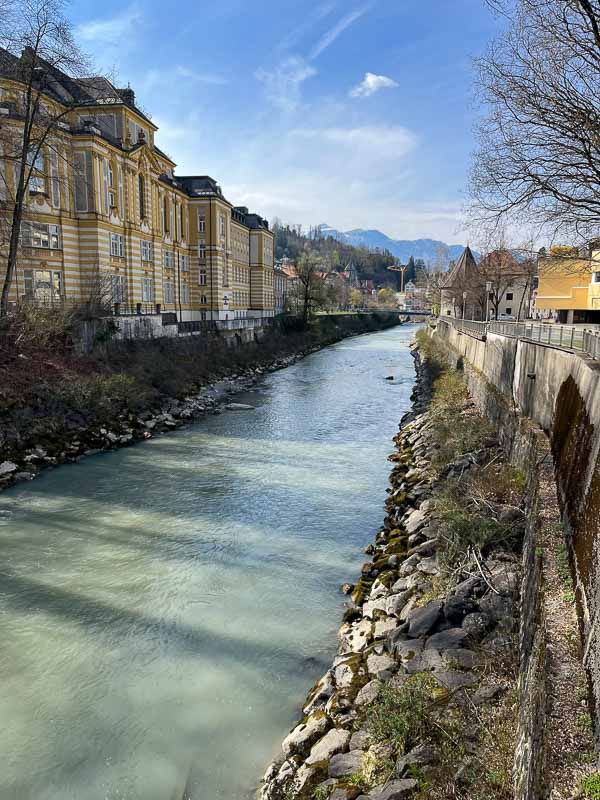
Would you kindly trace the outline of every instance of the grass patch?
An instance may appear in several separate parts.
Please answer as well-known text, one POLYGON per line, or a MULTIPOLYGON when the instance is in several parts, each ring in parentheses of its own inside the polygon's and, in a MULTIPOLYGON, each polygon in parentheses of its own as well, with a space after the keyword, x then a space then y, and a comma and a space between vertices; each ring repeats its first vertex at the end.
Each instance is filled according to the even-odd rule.
POLYGON ((435 513, 440 525, 440 536, 443 542, 442 553, 443 559, 448 566, 452 565, 472 547, 484 552, 501 544, 513 549, 520 545, 523 527, 518 514, 506 516, 507 507, 519 513, 522 504, 524 481, 521 473, 507 464, 491 463, 485 466, 473 466, 462 478, 447 482, 443 492, 435 500, 435 513))
POLYGON ((411 676, 401 688, 394 687, 387 683, 382 684, 376 700, 368 709, 366 723, 372 742, 391 744, 397 754, 402 754, 429 735, 433 726, 431 719, 439 686, 432 676, 425 673, 411 676))
POLYGON ((582 789, 584 797, 590 800, 600 800, 600 772, 595 772, 582 780, 582 789))
POLYGON ((427 364, 433 380, 433 392, 429 418, 432 428, 433 439, 438 447, 432 452, 432 466, 435 472, 440 472, 446 466, 460 456, 481 448, 484 442, 493 432, 491 426, 479 415, 470 410, 465 410, 468 395, 466 383, 462 374, 450 366, 443 346, 434 338, 427 335, 422 329, 415 337, 422 357, 427 364))

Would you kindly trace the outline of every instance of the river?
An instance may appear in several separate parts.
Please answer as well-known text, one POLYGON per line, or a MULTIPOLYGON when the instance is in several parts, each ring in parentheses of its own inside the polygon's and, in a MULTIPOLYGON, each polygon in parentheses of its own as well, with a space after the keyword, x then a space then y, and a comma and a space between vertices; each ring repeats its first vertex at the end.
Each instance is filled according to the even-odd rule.
POLYGON ((0 800, 181 800, 186 782, 192 800, 246 800, 296 717, 306 692, 331 662, 343 606, 340 584, 358 578, 364 548, 383 519, 392 438, 408 405, 415 373, 408 346, 416 327, 411 325, 346 340, 265 378, 256 389, 235 399, 257 407, 252 411, 229 411, 140 445, 91 457, 76 465, 60 467, 0 495, 0 800))

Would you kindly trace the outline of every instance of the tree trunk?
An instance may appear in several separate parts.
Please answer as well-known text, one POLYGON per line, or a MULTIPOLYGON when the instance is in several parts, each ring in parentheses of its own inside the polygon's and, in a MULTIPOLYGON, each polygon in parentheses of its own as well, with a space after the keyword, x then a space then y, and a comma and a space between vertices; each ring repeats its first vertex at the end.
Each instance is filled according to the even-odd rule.
POLYGON ((8 310, 9 294, 16 268, 20 233, 23 211, 23 205, 22 200, 16 202, 14 208, 6 270, 0 301, 0 317, 7 316, 8 310))

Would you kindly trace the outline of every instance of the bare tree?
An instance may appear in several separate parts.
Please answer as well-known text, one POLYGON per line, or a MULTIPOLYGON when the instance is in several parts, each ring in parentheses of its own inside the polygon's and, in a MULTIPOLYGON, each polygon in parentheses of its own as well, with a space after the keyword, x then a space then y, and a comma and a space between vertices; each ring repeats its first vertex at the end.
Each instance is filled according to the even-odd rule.
POLYGON ((320 258, 309 251, 300 254, 296 267, 298 295, 298 303, 301 309, 302 321, 306 325, 311 312, 323 298, 324 286, 324 282, 322 278, 322 266, 320 258))
POLYGON ((478 61, 478 82, 481 98, 489 110, 478 129, 478 145, 470 179, 474 218, 498 220, 511 217, 526 219, 552 232, 587 238, 597 234, 600 205, 600 0, 488 0, 489 4, 505 16, 506 29, 490 46, 486 55, 478 61))
MULTIPOLYGON (((5 226, 8 249, 5 274, 0 299, 0 316, 7 314, 9 295, 16 270, 23 218, 27 208, 27 198, 35 181, 43 178, 45 167, 43 161, 44 150, 55 146, 54 138, 60 135, 60 122, 71 110, 49 100, 53 87, 53 70, 59 70, 74 78, 86 74, 89 67, 88 61, 74 42, 70 25, 64 15, 62 0, 5 0, 0 31, 0 42, 3 74, 10 76, 23 87, 16 106, 17 124, 3 127, 3 160, 14 176, 11 195, 5 201, 5 226)), ((9 185, 4 175, 7 193, 9 185)))

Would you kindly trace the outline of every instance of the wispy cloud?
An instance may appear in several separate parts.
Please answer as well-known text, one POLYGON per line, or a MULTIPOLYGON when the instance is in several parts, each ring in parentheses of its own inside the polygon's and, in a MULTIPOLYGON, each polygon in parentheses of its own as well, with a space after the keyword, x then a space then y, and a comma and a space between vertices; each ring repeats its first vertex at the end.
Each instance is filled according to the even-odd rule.
POLYGON ((80 24, 76 30, 74 38, 96 44, 107 44, 114 45, 126 38, 132 33, 137 25, 142 19, 142 12, 137 6, 132 5, 115 16, 103 19, 99 18, 80 24))
POLYGON ((294 136, 319 140, 323 143, 332 144, 345 147, 362 156, 369 154, 375 158, 383 158, 387 161, 402 158, 416 146, 417 138, 412 132, 402 126, 374 125, 357 127, 300 128, 290 132, 294 136))
MULTIPOLYGON (((268 100, 281 110, 288 112, 296 110, 300 106, 301 88, 304 81, 318 74, 316 69, 312 64, 327 48, 331 46, 342 33, 367 12, 371 5, 366 5, 345 15, 332 27, 324 33, 313 47, 307 57, 295 55, 286 57, 271 69, 261 68, 255 72, 255 77, 264 84, 268 100)), ((288 35, 277 49, 286 49, 300 40, 316 23, 330 14, 336 6, 335 0, 326 0, 299 26, 288 35)))
POLYGON ((281 52, 296 46, 302 39, 307 34, 313 29, 315 25, 332 13, 337 4, 335 0, 328 0, 330 1, 319 4, 308 16, 303 22, 289 32, 278 44, 276 49, 281 52))
POLYGON ((223 85, 228 83, 228 79, 223 76, 210 73, 200 72, 196 71, 184 66, 178 65, 174 70, 175 74, 180 77, 186 78, 196 83, 203 83, 215 85, 223 85))
POLYGON ((321 37, 310 53, 309 60, 314 60, 322 53, 349 27, 367 12, 368 5, 347 14, 343 17, 321 37))
POLYGON ((371 96, 382 89, 391 88, 396 88, 399 84, 394 80, 385 76, 367 72, 364 77, 361 83, 352 89, 349 94, 354 98, 359 98, 371 96))
POLYGON ((294 111, 298 107, 300 100, 300 91, 302 83, 317 74, 317 70, 301 57, 294 56, 286 59, 271 70, 259 69, 255 74, 256 78, 264 84, 268 99, 277 107, 286 112, 294 111))

